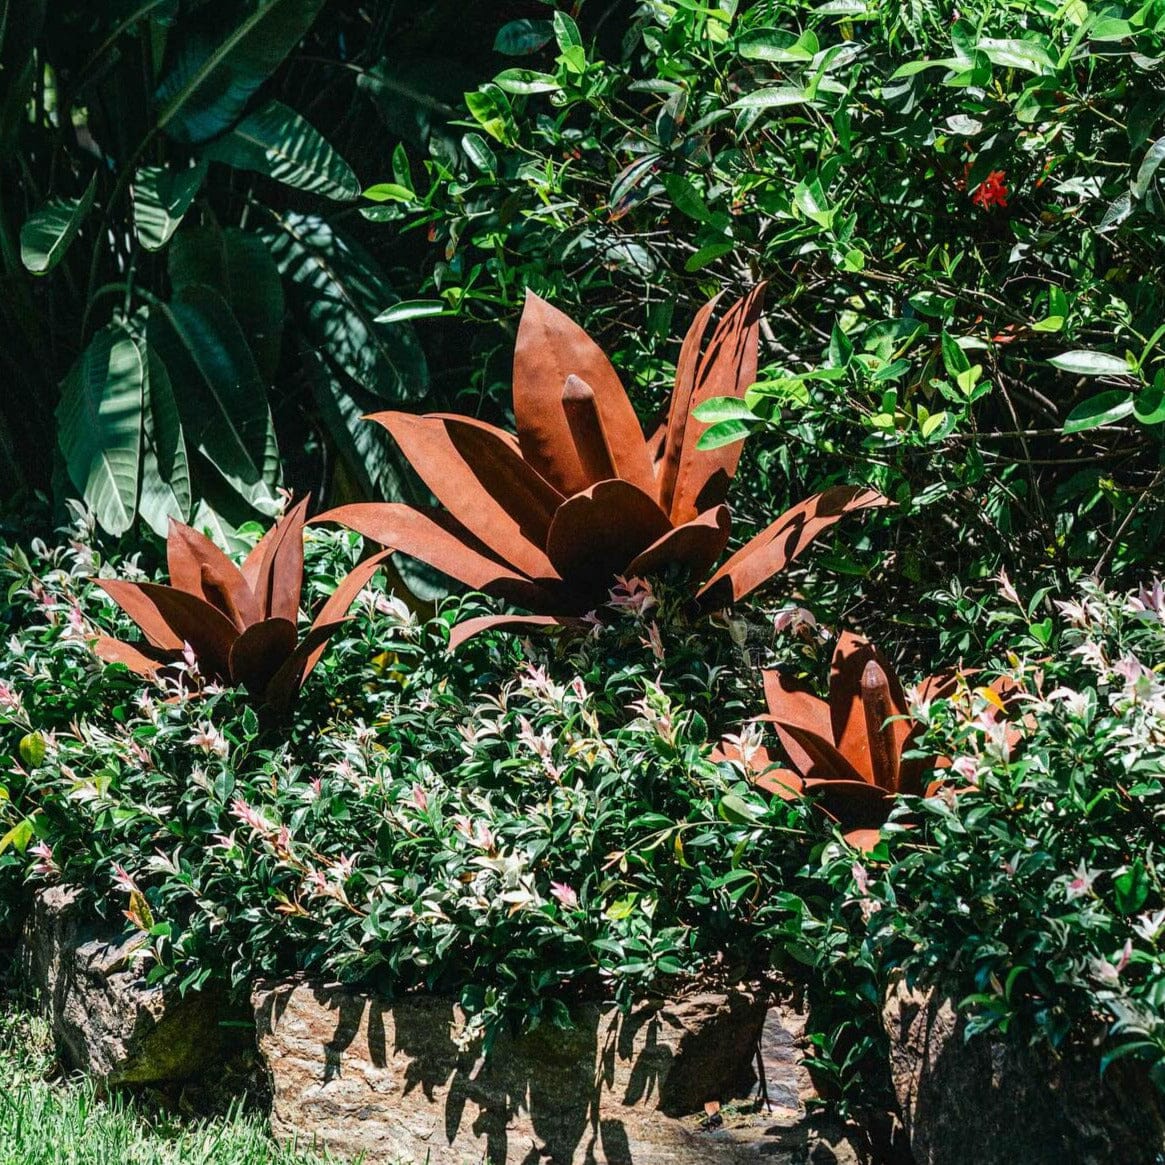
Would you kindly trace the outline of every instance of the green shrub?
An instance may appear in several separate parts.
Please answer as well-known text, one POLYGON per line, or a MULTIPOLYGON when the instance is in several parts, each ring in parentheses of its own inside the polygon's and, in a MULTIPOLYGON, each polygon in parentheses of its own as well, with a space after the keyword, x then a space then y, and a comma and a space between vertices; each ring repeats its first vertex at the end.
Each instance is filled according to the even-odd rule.
POLYGON ((757 498, 781 503, 836 477, 873 484, 918 515, 898 551, 903 574, 933 587, 952 574, 989 574, 1000 553, 1028 566, 1127 565, 1152 554, 1161 529, 1159 460, 1163 394, 1159 163, 1165 155, 1160 87, 1165 11, 1161 4, 1003 3, 893 5, 860 1, 809 5, 770 0, 746 5, 639 4, 629 22, 611 15, 582 30, 561 10, 529 38, 510 25, 498 35, 510 65, 466 97, 460 151, 435 142, 424 181, 374 188, 381 218, 427 227, 435 241, 424 303, 404 312, 454 311, 485 319, 515 312, 528 285, 567 308, 648 384, 660 382, 652 369, 710 291, 770 279, 762 373, 749 405, 705 412, 715 441, 764 427, 757 498))
POLYGON ((950 757, 968 792, 905 802, 903 810, 921 819, 922 832, 891 831, 869 862, 827 846, 810 865, 804 894, 818 912, 805 927, 825 999, 836 1018, 834 1070, 844 1074, 843 1055, 877 1046, 877 1012, 888 975, 898 970, 950 990, 970 1016, 970 1033, 999 1032, 1012 1039, 1099 1045, 1104 1064, 1121 1055, 1143 1058, 1158 1086, 1165 1087, 1165 876, 1159 843, 1165 811, 1165 599, 1160 584, 1125 596, 1085 584, 1076 599, 1056 602, 1057 616, 1038 619, 1041 595, 1027 607, 1011 601, 978 604, 978 615, 1001 652, 1000 667, 1023 685, 1021 740, 1009 748, 1001 722, 975 707, 942 700, 919 712, 930 722, 922 747, 950 757))

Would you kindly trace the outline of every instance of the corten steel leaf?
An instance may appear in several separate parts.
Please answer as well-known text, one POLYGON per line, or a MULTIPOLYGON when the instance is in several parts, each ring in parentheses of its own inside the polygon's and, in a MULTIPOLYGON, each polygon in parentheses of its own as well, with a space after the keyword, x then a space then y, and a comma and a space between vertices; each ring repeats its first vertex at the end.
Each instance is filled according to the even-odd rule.
MULTIPOLYGON (((449 414, 412 415, 393 411, 369 417, 386 428, 441 505, 436 510, 376 502, 341 506, 315 519, 337 521, 391 549, 412 555, 469 586, 525 607, 535 615, 503 615, 468 620, 453 630, 452 646, 489 627, 568 625, 604 602, 616 575, 633 576, 679 566, 695 584, 706 578, 728 543, 731 519, 724 501, 740 457, 740 443, 701 451, 693 411, 711 397, 742 397, 756 376, 762 284, 729 308, 711 327, 715 299, 701 309, 683 341, 667 419, 650 440, 645 438, 628 397, 611 363, 584 330, 539 297, 528 292, 515 346, 513 400, 517 436, 473 419, 449 414)), ((889 503, 874 490, 838 485, 796 506, 736 553, 695 594, 700 606, 723 606, 743 597, 786 566, 820 533, 848 512, 889 503)))
MULTIPOLYGON (((847 632, 839 637, 831 663, 828 699, 821 699, 772 669, 763 672, 768 715, 759 718, 773 723, 790 767, 780 767, 767 749, 761 748, 748 759, 757 785, 786 800, 807 793, 841 825, 847 840, 857 848, 872 849, 898 795, 930 795, 938 785, 923 785, 925 773, 948 763, 945 758, 904 756, 915 747, 924 727, 910 717, 906 695, 891 665, 869 641, 847 632)), ((948 672, 929 677, 917 689, 922 702, 949 697, 959 685, 959 672, 948 672)), ((722 744, 717 754, 725 759, 742 759, 738 748, 722 744)))
POLYGON ((171 585, 94 579, 143 631, 147 642, 133 645, 103 635, 94 647, 99 657, 149 677, 182 660, 188 645, 205 680, 244 687, 260 705, 282 715, 289 709, 302 684, 320 658, 327 640, 345 621, 347 610, 389 552, 383 552, 358 565, 342 580, 301 642, 297 627, 303 580, 303 530, 308 499, 302 500, 268 530, 239 568, 206 536, 172 519, 166 548, 171 585))

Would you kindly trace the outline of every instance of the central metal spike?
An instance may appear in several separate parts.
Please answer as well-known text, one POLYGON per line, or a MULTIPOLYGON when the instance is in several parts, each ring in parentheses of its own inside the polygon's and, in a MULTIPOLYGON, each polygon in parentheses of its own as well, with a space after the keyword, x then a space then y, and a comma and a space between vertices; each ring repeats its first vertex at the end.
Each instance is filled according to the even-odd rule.
POLYGON ((875 784, 890 792, 897 792, 899 785, 899 760, 893 735, 893 725, 887 721, 894 714, 887 676, 876 660, 871 659, 865 666, 860 680, 860 695, 864 713, 872 767, 875 784))
POLYGON ((571 373, 564 382, 562 401, 572 439, 585 475, 589 484, 619 476, 611 450, 607 442, 593 389, 586 381, 571 373))

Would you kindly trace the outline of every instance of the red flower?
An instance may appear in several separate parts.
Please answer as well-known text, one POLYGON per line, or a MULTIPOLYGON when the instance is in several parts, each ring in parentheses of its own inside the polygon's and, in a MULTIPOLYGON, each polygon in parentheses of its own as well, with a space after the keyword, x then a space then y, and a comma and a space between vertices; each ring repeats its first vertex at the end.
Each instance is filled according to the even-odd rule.
POLYGON ((984 209, 988 209, 995 205, 1005 209, 1007 205, 1008 190, 1005 183, 1006 173, 1000 170, 990 172, 981 184, 977 186, 971 196, 972 202, 984 209))

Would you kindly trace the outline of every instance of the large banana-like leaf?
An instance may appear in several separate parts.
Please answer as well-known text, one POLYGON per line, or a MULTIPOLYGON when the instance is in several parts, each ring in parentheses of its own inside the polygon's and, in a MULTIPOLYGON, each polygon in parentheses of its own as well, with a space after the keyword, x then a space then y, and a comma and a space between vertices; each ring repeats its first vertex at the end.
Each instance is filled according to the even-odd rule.
POLYGON ((257 236, 233 227, 222 229, 215 225, 185 228, 177 234, 167 253, 168 271, 174 291, 191 284, 201 284, 214 288, 229 305, 247 340, 264 383, 271 384, 279 362, 285 306, 281 276, 265 244, 257 236))
POLYGON ((71 479, 103 529, 117 536, 130 528, 136 515, 143 426, 143 390, 146 374, 144 353, 125 325, 111 324, 97 333, 64 380, 58 412, 58 439, 71 479))
POLYGON ((138 505, 139 516, 160 536, 165 537, 169 529, 169 518, 175 518, 183 522, 189 518, 192 502, 190 477, 185 440, 169 375, 159 355, 150 348, 148 355, 144 413, 141 488, 138 505))
POLYGON ((288 185, 341 201, 352 201, 360 194, 360 186, 350 166, 321 134, 304 118, 288 106, 273 100, 251 113, 226 134, 209 145, 202 154, 205 158, 262 174, 288 185))
POLYGON ((31 273, 39 275, 47 274, 60 262, 79 230, 82 223, 92 206, 96 190, 97 178, 95 173, 81 198, 58 200, 35 212, 23 225, 20 232, 21 258, 24 265, 31 273))
POLYGON ((339 235, 322 218, 293 213, 269 218, 259 229, 288 285, 288 293, 300 327, 312 345, 323 351, 329 362, 382 402, 395 403, 423 396, 429 384, 425 356, 408 324, 375 324, 375 316, 398 298, 372 258, 357 245, 339 235))
POLYGON ((203 142, 223 132, 240 117, 248 100, 306 34, 324 4, 324 0, 254 0, 244 5, 235 0, 217 0, 198 11, 199 32, 187 34, 177 49, 175 60, 155 94, 160 108, 156 125, 178 140, 192 143, 203 142))
POLYGON ((261 512, 270 512, 275 501, 274 488, 280 475, 272 420, 263 383, 241 328, 223 298, 211 288, 194 283, 181 288, 169 303, 159 305, 150 313, 149 341, 162 357, 172 381, 186 438, 241 498, 261 512))
POLYGON ((136 172, 133 185, 133 211, 135 232, 140 243, 148 251, 158 251, 168 242, 177 229, 200 187, 206 171, 206 165, 178 169, 168 166, 143 166, 136 172))

